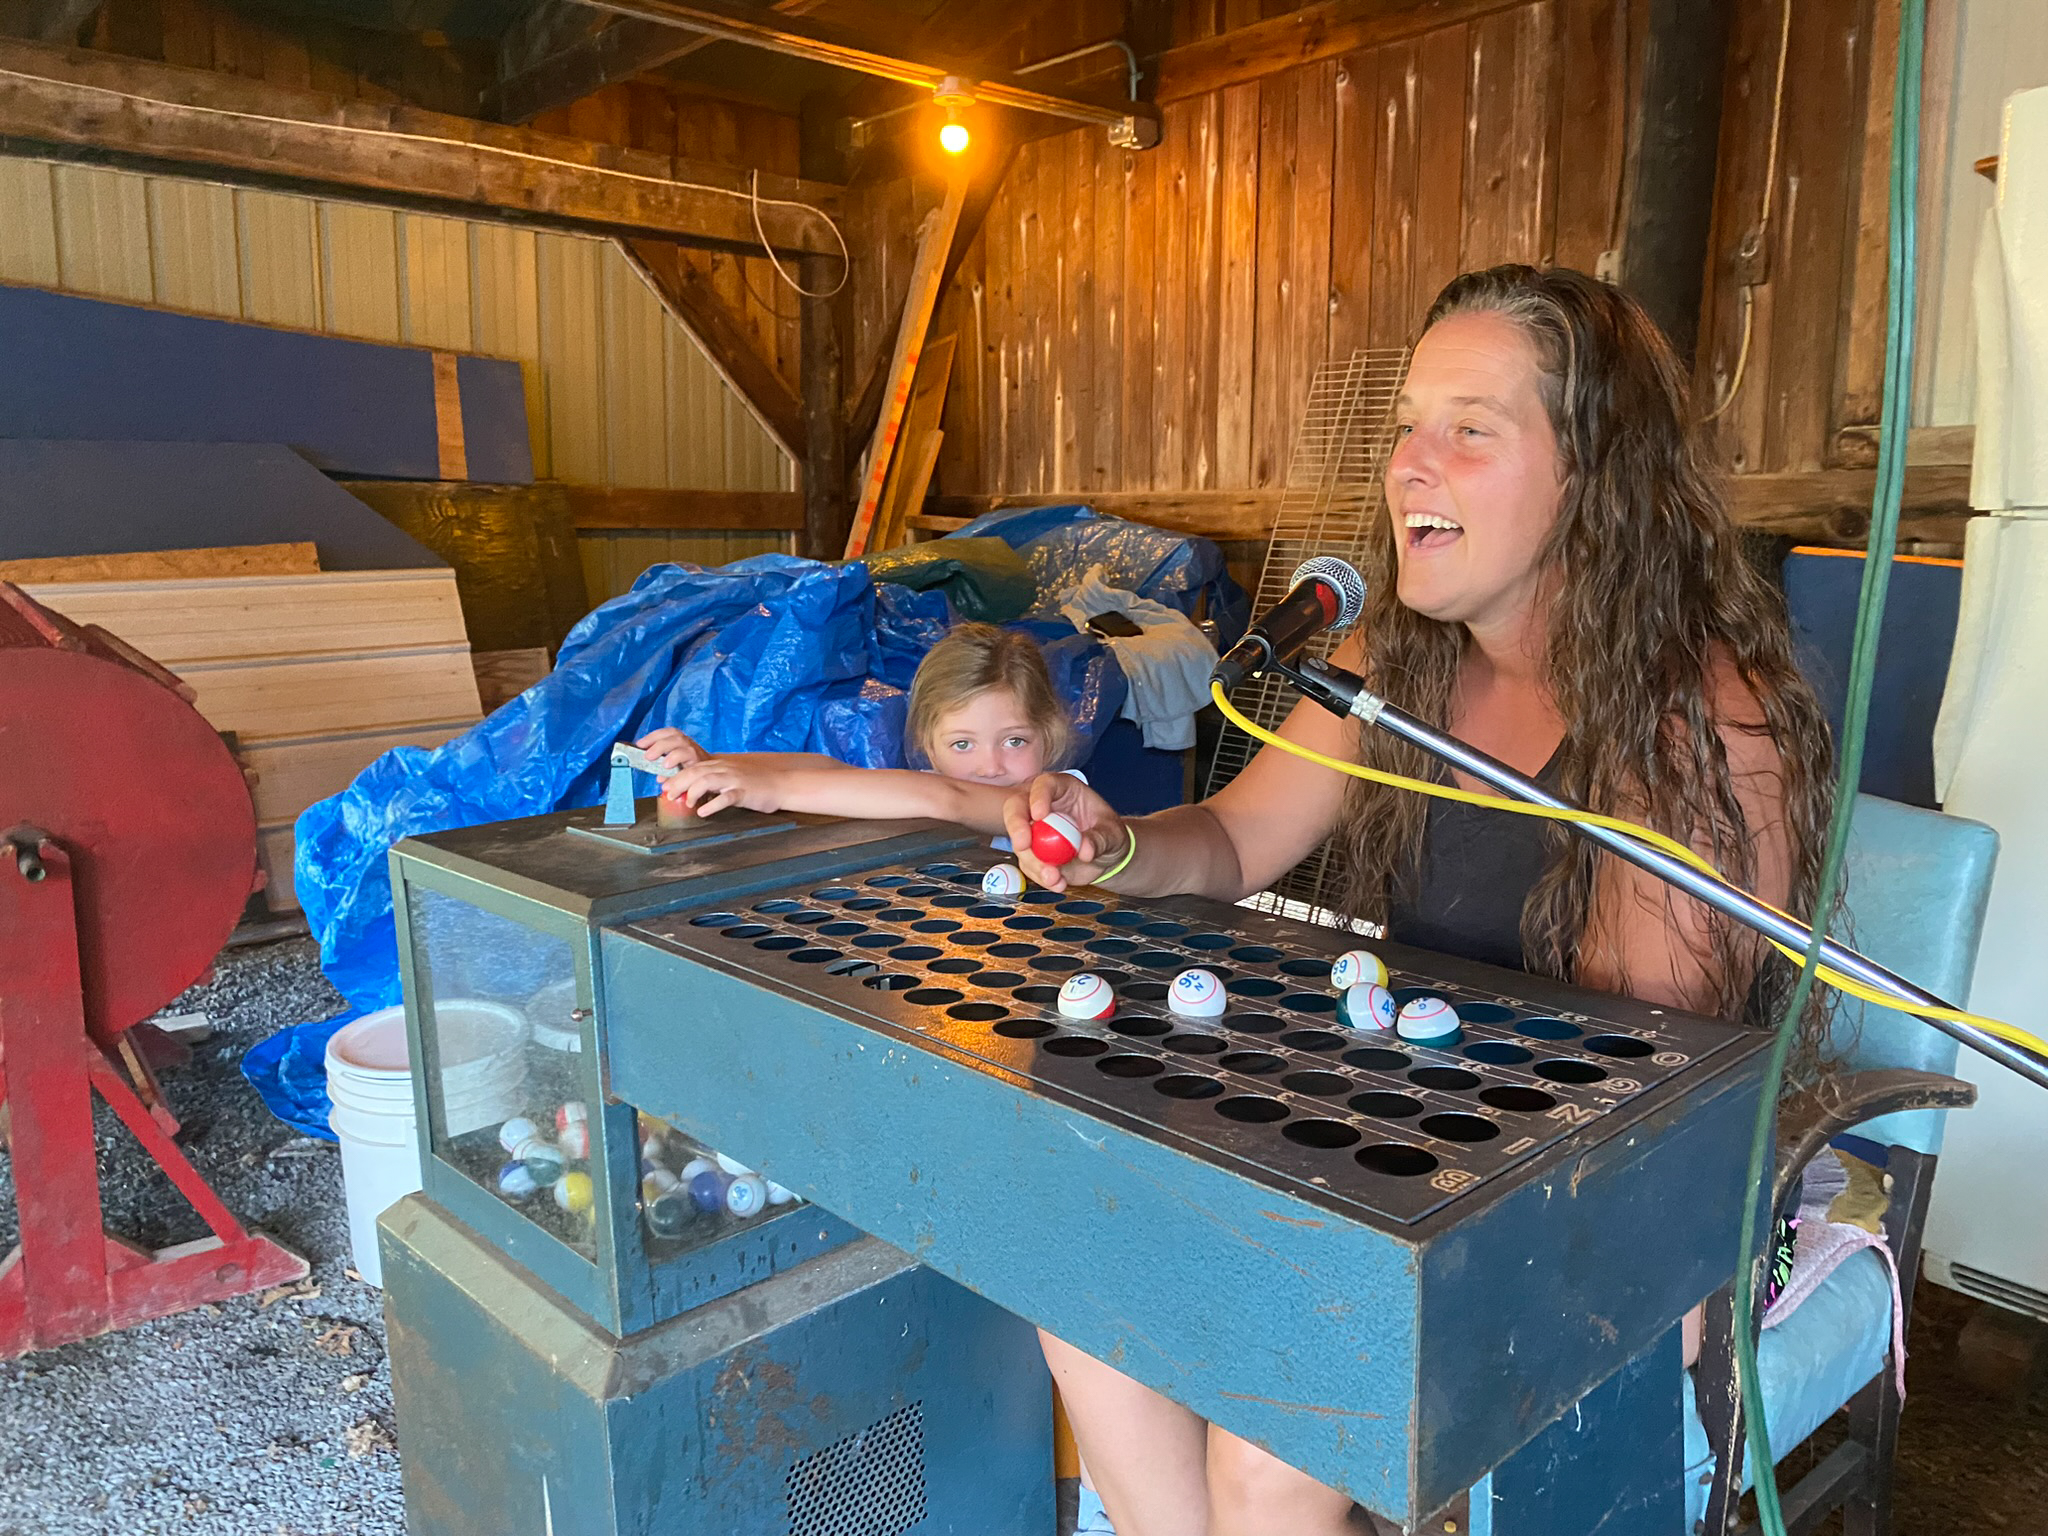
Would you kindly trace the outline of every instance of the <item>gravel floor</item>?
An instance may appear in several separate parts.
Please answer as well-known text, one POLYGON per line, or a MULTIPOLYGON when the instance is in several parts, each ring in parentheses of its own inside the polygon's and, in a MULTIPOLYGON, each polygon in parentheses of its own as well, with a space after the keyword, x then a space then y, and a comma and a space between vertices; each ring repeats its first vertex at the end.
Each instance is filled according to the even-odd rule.
MULTIPOLYGON (((310 1142, 273 1120, 237 1070, 242 1051, 284 1025, 337 1012, 342 1002, 319 974, 313 944, 299 939, 225 954, 214 980, 194 989, 167 1011, 208 1013, 216 1033, 164 1081, 193 1161, 242 1220, 277 1237, 312 1261, 309 1281, 13 1362, 0 1361, 0 1536, 178 1532, 183 1536, 397 1536, 404 1530, 380 1292, 351 1277, 338 1157, 331 1144, 310 1142)), ((1984 1395, 1957 1368, 1953 1342, 1978 1304, 1923 1282, 1912 1328, 1911 1388, 1898 1454, 1898 1536, 1977 1530, 2048 1536, 2048 1382, 2019 1399, 1984 1395)), ((204 1235, 203 1226, 145 1155, 102 1110, 99 1137, 107 1227, 144 1244, 165 1245, 204 1235)), ((11 1162, 0 1152, 0 1253, 15 1240, 11 1162)), ((1835 1438, 1827 1429, 1784 1469, 1792 1475, 1835 1438)), ((1073 1520, 1069 1493, 1060 1528, 1073 1520)))

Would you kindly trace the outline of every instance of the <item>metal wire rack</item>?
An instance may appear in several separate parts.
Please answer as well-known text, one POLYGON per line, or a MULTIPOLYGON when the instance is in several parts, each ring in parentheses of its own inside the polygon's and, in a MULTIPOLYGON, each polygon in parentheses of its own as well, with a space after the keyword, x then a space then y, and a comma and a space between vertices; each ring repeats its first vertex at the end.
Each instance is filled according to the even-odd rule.
MULTIPOLYGON (((1294 571, 1310 556, 1328 554, 1356 562, 1362 554, 1368 527, 1383 511, 1383 470, 1391 445, 1394 407, 1410 358, 1406 347, 1356 350, 1348 359, 1330 359, 1317 369, 1294 447, 1253 605, 1254 612, 1264 612, 1287 595, 1294 571)), ((1328 909, 1330 848, 1327 841, 1265 894, 1272 899, 1328 909)), ((1269 676, 1246 681, 1231 698, 1252 721, 1276 729, 1296 700, 1285 681, 1269 676)), ((1204 792, 1214 794, 1247 766, 1259 745, 1237 727, 1225 725, 1204 792)), ((1308 655, 1327 656, 1341 637, 1326 634, 1310 645, 1308 655)))

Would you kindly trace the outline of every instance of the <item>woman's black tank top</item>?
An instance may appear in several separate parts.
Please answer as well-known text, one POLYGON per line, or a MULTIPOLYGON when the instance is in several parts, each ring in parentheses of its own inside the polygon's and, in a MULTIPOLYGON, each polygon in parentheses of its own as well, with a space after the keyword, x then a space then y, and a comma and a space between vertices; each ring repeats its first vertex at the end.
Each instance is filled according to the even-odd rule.
MULTIPOLYGON (((1419 866, 1406 881, 1396 879, 1389 903, 1389 937, 1397 942, 1507 968, 1525 969, 1520 933, 1523 906, 1547 863, 1545 820, 1434 798, 1427 811, 1419 866)), ((1559 759, 1556 752, 1535 777, 1549 786, 1559 759)))

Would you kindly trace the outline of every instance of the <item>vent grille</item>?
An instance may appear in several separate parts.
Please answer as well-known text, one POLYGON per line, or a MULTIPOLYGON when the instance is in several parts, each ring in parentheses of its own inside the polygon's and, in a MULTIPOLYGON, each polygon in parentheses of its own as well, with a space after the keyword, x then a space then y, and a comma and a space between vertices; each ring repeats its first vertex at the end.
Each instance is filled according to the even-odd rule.
POLYGON ((918 1401, 794 1464, 785 1478, 790 1536, 903 1536, 926 1517, 927 1501, 922 1404, 918 1401))
POLYGON ((2031 1287, 1957 1263, 1951 1263, 1949 1267, 1954 1289, 2048 1323, 2048 1295, 2031 1287))

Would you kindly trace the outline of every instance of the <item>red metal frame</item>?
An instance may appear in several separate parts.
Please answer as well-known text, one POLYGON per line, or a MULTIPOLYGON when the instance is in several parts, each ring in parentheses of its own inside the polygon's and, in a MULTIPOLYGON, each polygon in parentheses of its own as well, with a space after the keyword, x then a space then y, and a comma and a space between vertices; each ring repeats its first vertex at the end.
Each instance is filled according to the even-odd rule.
POLYGON ((266 1236, 244 1230, 87 1033, 71 857, 62 845, 43 834, 16 828, 0 848, 0 972, 8 981, 0 1000, 0 1099, 12 1103, 12 1158, 22 1241, 0 1266, 0 1358, 11 1358, 300 1278, 309 1270, 305 1260, 266 1236), (204 1218, 212 1237, 152 1252, 103 1232, 91 1102, 97 1092, 204 1218), (33 859, 16 861, 16 848, 33 851, 33 859))

